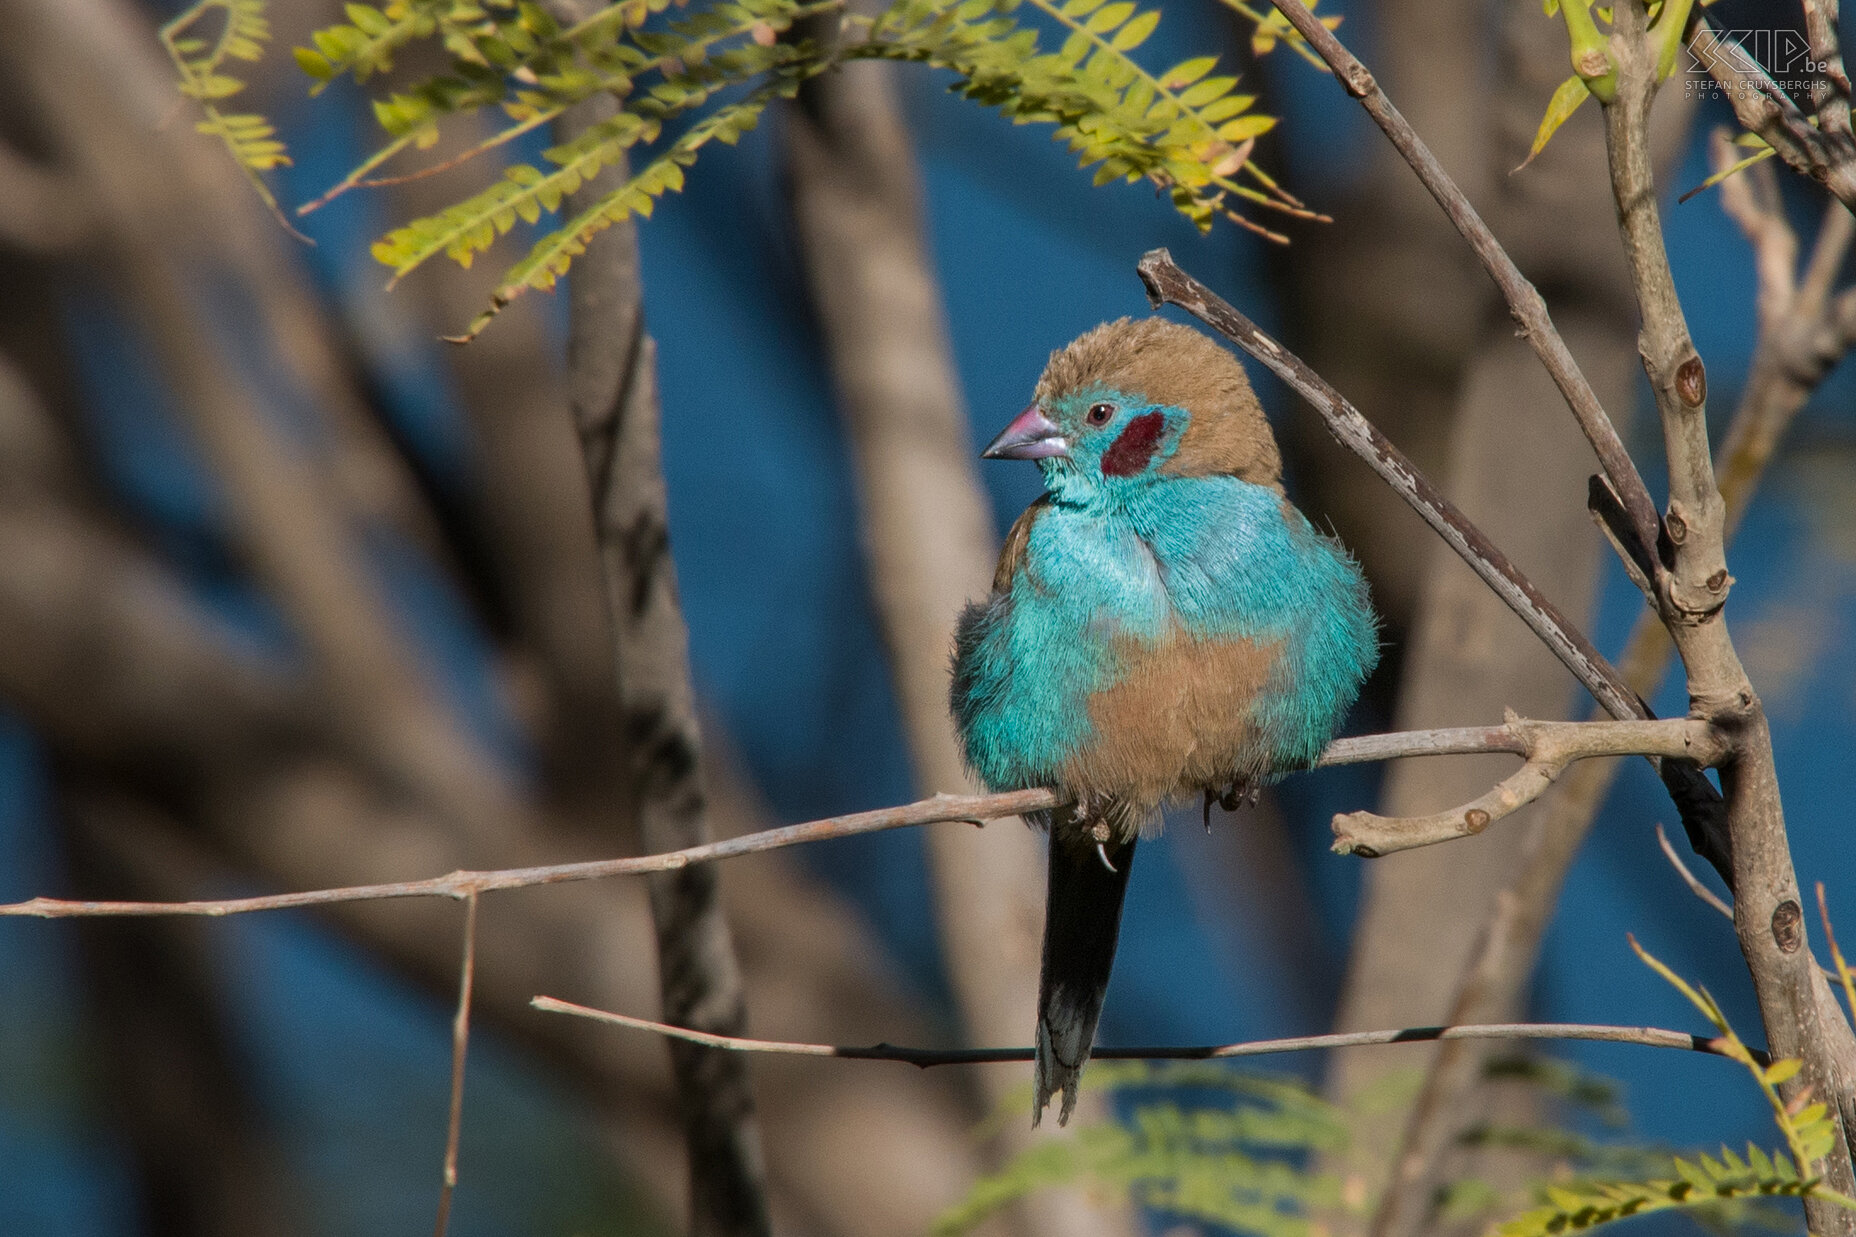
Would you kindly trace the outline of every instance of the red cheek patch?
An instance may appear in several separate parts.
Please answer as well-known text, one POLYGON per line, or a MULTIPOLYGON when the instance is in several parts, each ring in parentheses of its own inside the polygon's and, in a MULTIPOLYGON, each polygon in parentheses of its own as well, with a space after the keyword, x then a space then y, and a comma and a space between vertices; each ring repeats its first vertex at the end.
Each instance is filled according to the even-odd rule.
POLYGON ((1156 410, 1134 418, 1103 454, 1100 469, 1104 476, 1121 477, 1134 476, 1145 470, 1154 454, 1164 430, 1164 415, 1156 410))

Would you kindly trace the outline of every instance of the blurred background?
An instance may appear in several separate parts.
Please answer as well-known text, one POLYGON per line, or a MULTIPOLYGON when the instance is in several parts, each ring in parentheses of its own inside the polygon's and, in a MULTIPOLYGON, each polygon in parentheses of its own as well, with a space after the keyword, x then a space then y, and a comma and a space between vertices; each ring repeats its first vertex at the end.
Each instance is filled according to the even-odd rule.
MULTIPOLYGON (((474 316, 519 239, 471 270, 424 268, 389 292, 368 243, 488 181, 494 155, 452 175, 344 196, 283 231, 177 97, 154 29, 183 6, 151 0, 0 0, 0 895, 170 899, 371 882, 639 851, 617 790, 624 747, 584 470, 566 407, 564 297, 529 296, 463 350, 436 341, 474 316)), ((1608 652, 1621 651, 1643 606, 1582 510, 1590 452, 1458 238, 1352 102, 1292 53, 1252 57, 1249 26, 1209 0, 1176 0, 1151 45, 1155 66, 1216 50, 1285 121, 1258 144, 1261 163, 1331 222, 1280 221, 1287 247, 1224 226, 1202 238, 1143 185, 1093 189, 1042 129, 1007 125, 923 70, 837 74, 732 148, 713 148, 639 232, 648 325, 656 340, 671 535, 703 728, 713 830, 726 835, 963 789, 942 702, 952 616, 986 587, 999 534, 1040 489, 1031 465, 978 463, 975 449, 1023 405, 1048 353, 1097 321, 1147 311, 1133 262, 1157 245, 1296 348, 1422 464, 1608 652)), ((438 1196, 460 913, 454 905, 399 903, 232 919, 0 922, 0 1233, 73 1237, 252 1232, 321 1237, 420 1230, 438 1196)), ((1495 895, 1537 860, 1541 806, 1472 841, 1367 863, 1327 853, 1328 815, 1367 805, 1430 812, 1478 793, 1503 762, 1453 760, 1298 776, 1205 834, 1192 811, 1141 858, 1100 1040, 1189 1044, 1442 1021, 1495 895)), ((487 898, 454 1233, 676 1232, 684 1206, 678 1121, 662 1044, 526 1009, 534 993, 655 1017, 655 950, 642 884, 611 880, 487 898)), ((757 1036, 947 1046, 1028 1041, 1043 877, 1037 841, 1013 822, 893 832, 729 862, 720 877, 757 1036)), ((1565 67, 1564 33, 1529 0, 1351 2, 1341 29, 1536 282, 1658 494, 1662 454, 1635 354, 1635 315, 1603 184, 1599 118, 1586 108, 1527 170, 1512 174, 1565 67)), ((1731 552, 1735 637, 1772 716, 1797 869, 1856 930, 1845 761, 1856 738, 1856 430, 1849 373, 1835 370, 1789 425, 1731 552)), ((888 1063, 754 1060, 776 1223, 783 1233, 915 1233, 1018 1147, 1024 1068, 918 1071, 888 1063), (999 1102, 1013 1103, 1007 1133, 973 1133, 999 1102)), ((1585 715, 1574 681, 1294 399, 1258 374, 1302 508, 1360 555, 1385 619, 1386 658, 1349 731, 1585 715)), ((1630 956, 1626 932, 1716 995, 1752 1042, 1759 1022, 1729 924, 1682 886, 1652 831, 1675 817, 1648 768, 1622 766, 1569 872, 1515 1016, 1698 1028, 1692 1010, 1630 956)), ((1753 252, 1716 191, 1673 202, 1708 175, 1707 134, 1732 114, 1677 80, 1659 102, 1668 238, 1722 433, 1748 385, 1758 333, 1753 252)), ((345 82, 312 100, 285 51, 341 15, 328 0, 272 0, 277 42, 242 98, 277 122, 296 162, 272 178, 285 209, 318 196, 374 148, 365 95, 345 82)), ((1556 1045, 1551 1052, 1623 1081, 1635 1138, 1681 1145, 1773 1141, 1762 1097, 1716 1061, 1621 1046, 1556 1045)), ((1345 1099, 1426 1058, 1411 1048, 1274 1062, 1345 1099)), ((999 1231, 1128 1233, 1155 1222, 1069 1198, 1006 1215, 999 1231)), ((1778 211, 1810 246, 1825 206, 1782 172, 1778 211)), ((1685 708, 1675 680, 1653 696, 1659 713, 1685 708)), ((462 122, 433 157, 475 141, 462 122)))

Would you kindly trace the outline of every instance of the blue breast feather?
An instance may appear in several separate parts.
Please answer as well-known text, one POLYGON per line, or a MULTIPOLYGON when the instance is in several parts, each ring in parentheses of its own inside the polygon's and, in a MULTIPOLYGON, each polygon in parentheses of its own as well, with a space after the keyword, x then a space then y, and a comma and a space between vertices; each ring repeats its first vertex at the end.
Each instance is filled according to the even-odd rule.
POLYGON ((1281 771, 1309 767, 1332 736, 1378 657, 1376 629, 1363 578, 1346 550, 1314 529, 1272 490, 1227 476, 1165 479, 1093 501, 1068 502, 1060 495, 1034 520, 1021 563, 1005 591, 967 608, 958 630, 952 705, 969 764, 995 790, 1052 784, 1058 768, 1092 741, 1087 699, 1126 673, 1117 645, 1170 640, 1180 630, 1200 638, 1245 638, 1280 648, 1268 681, 1248 707, 1264 751, 1260 765, 1281 771))

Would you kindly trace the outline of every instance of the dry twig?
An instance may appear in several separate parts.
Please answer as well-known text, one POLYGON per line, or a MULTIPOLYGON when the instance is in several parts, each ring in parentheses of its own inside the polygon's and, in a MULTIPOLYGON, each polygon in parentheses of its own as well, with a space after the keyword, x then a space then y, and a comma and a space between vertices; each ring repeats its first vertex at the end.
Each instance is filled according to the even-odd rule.
POLYGON ((1696 20, 1688 42, 1697 59, 1721 87, 1741 124, 1767 141, 1789 166, 1821 184, 1847 207, 1856 211, 1856 142, 1851 141, 1848 125, 1848 101, 1844 94, 1842 131, 1816 128, 1748 52, 1720 38, 1705 15, 1696 20))
POLYGON ((1621 722, 1545 723, 1509 716, 1506 728, 1525 748, 1526 762, 1523 767, 1468 804, 1423 817, 1390 818, 1363 811, 1335 815, 1332 824, 1335 852, 1370 857, 1475 835, 1540 796, 1572 762, 1590 758, 1633 754, 1685 759, 1709 766, 1728 752, 1724 737, 1706 723, 1687 719, 1621 722))
MULTIPOLYGON (((1348 1047, 1459 1040, 1579 1040, 1627 1043, 1721 1055, 1712 1038, 1658 1028, 1584 1024, 1545 1024, 1513 1023, 1417 1027, 1337 1033, 1205 1046, 1098 1047, 1090 1055, 1096 1060, 1212 1060, 1348 1047)), ((578 1016, 733 1051, 896 1061, 927 1068, 934 1066, 1032 1061, 1033 1048, 921 1049, 882 1044, 867 1047, 772 1041, 715 1035, 579 1005, 539 995, 530 1002, 538 1010, 578 1016)))
POLYGON ((1412 463, 1339 393, 1294 354, 1266 334, 1238 310, 1179 268, 1165 249, 1147 253, 1137 267, 1154 304, 1172 303, 1206 322, 1261 362, 1305 399, 1323 418, 1332 433, 1398 493, 1539 637, 1615 718, 1645 718, 1648 710, 1593 645, 1412 463))
MULTIPOLYGON (((0 917, 40 917, 187 915, 213 917, 340 903, 438 897, 462 900, 487 892, 623 876, 675 872, 719 860, 815 842, 925 824, 961 821, 974 824, 1063 806, 1064 800, 1055 791, 1042 788, 975 796, 939 795, 910 804, 775 828, 674 851, 635 857, 487 871, 460 871, 428 879, 237 898, 175 902, 75 901, 41 897, 0 906, 0 917)), ((1682 720, 1636 723, 1619 730, 1616 723, 1523 722, 1518 719, 1500 726, 1440 729, 1337 739, 1317 762, 1318 768, 1407 757, 1487 753, 1530 754, 1541 735, 1569 736, 1552 740, 1578 747, 1588 741, 1578 737, 1590 729, 1597 747, 1604 748, 1608 737, 1629 733, 1651 748, 1679 745, 1687 735, 1700 746, 1711 742, 1682 720)))
POLYGON ((1271 0, 1277 10, 1291 23, 1381 128, 1474 251, 1504 296, 1517 323, 1564 397, 1598 457, 1607 478, 1622 499, 1639 543, 1650 548, 1658 543, 1654 503, 1615 428, 1557 330, 1537 289, 1523 276, 1473 206, 1379 86, 1369 71, 1300 0, 1271 0))
POLYGON ((472 992, 475 975, 478 896, 475 892, 466 895, 458 997, 453 1023, 453 1040, 447 1129, 440 1198, 435 1223, 435 1237, 445 1237, 454 1193, 458 1182, 458 1155, 461 1136, 465 1073, 469 1039, 472 992))

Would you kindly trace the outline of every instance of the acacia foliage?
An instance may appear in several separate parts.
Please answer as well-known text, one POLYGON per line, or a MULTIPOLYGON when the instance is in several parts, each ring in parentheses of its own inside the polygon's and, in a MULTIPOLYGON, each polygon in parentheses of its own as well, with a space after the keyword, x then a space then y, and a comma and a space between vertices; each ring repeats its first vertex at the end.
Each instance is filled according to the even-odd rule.
MULTIPOLYGON (((620 0, 569 24, 536 0, 389 0, 345 5, 346 21, 318 30, 294 57, 317 91, 344 77, 369 89, 382 138, 372 154, 303 211, 356 188, 450 168, 517 141, 599 94, 617 99, 618 113, 529 161, 512 160, 491 184, 386 233, 372 251, 397 279, 438 255, 467 265, 521 223, 540 230, 526 255, 505 269, 490 306, 460 338, 472 337, 504 305, 527 290, 552 288, 598 231, 633 216, 649 216, 662 195, 679 190, 705 145, 737 142, 776 100, 794 96, 805 81, 851 60, 888 60, 920 64, 950 74, 950 89, 1021 124, 1047 124, 1099 183, 1148 181, 1201 230, 1224 218, 1277 240, 1285 239, 1239 210, 1311 215, 1252 160, 1254 139, 1276 124, 1210 55, 1151 70, 1138 55, 1160 22, 1160 12, 1129 0, 895 0, 872 17, 852 13, 847 0, 620 0), (434 147, 446 122, 467 116, 493 117, 490 133, 457 158, 408 172, 404 156, 434 147), (599 171, 616 166, 633 168, 620 184, 558 224, 552 217, 599 171), (442 70, 409 80, 395 66, 437 50, 442 70)), ((215 128, 269 199, 258 173, 287 157, 269 129, 227 130, 200 83, 237 90, 220 57, 204 68, 176 56, 186 90, 205 104, 215 128)), ((201 0, 175 21, 192 29, 219 15, 238 56, 260 49, 264 0, 201 0)), ((1222 1, 1256 26, 1255 49, 1287 45, 1307 54, 1296 33, 1241 0, 1222 1)), ((195 39, 196 58, 210 41, 195 39)))

